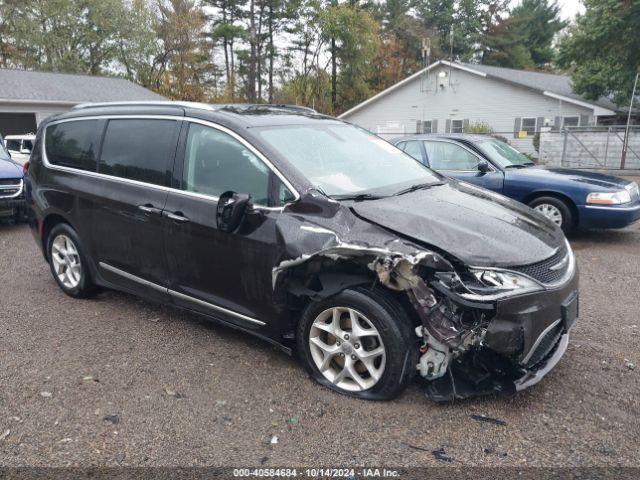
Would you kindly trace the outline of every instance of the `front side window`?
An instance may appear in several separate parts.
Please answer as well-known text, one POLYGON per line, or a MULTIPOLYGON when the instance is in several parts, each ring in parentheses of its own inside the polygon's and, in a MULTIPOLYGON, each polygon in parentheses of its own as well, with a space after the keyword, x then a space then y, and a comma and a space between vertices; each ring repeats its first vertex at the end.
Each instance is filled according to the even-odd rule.
MULTIPOLYGON (((219 197, 223 192, 230 191, 251 195, 253 203, 257 205, 268 206, 269 181, 270 171, 269 167, 248 148, 229 134, 213 128, 194 123, 190 125, 186 145, 182 190, 219 197)), ((279 199, 283 204, 290 200, 292 193, 281 183, 279 190, 279 199)))
POLYGON ((96 161, 99 138, 99 120, 79 120, 50 125, 46 128, 45 139, 45 149, 48 161, 55 165, 70 167, 83 170, 96 171, 96 161))
POLYGON ((441 182, 439 177, 423 165, 399 149, 378 137, 355 126, 334 122, 261 128, 258 133, 261 139, 304 175, 313 185, 327 195, 337 198, 363 194, 391 195, 404 188, 421 183, 436 184, 441 182))
POLYGON ((464 148, 456 144, 448 142, 426 141, 424 143, 430 167, 437 170, 462 171, 476 171, 478 168, 479 158, 475 155, 464 148))
POLYGON ((172 120, 138 119, 115 119, 108 122, 98 169, 100 173, 133 180, 160 185, 167 185, 169 162, 175 154, 177 139, 177 122, 172 120))

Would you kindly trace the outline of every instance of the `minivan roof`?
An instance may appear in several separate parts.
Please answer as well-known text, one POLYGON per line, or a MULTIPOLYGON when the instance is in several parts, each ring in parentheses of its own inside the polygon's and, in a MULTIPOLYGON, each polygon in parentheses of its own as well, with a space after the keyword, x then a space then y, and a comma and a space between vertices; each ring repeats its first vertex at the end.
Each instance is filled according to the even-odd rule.
POLYGON ((113 106, 181 106, 189 108, 196 108, 215 111, 227 108, 246 109, 275 109, 282 110, 282 109, 312 113, 317 113, 313 108, 303 106, 284 104, 244 104, 240 103, 234 104, 209 104, 201 102, 177 101, 122 101, 120 102, 100 102, 79 104, 73 107, 72 110, 78 110, 92 108, 99 108, 113 106))
POLYGON ((245 128, 280 125, 298 125, 302 123, 311 123, 331 121, 338 123, 345 123, 321 114, 310 108, 296 105, 252 104, 208 104, 195 102, 147 101, 137 102, 117 102, 86 104, 78 105, 68 112, 57 116, 48 118, 46 122, 64 119, 78 118, 87 116, 136 115, 163 115, 186 116, 212 121, 227 126, 239 128, 245 128))

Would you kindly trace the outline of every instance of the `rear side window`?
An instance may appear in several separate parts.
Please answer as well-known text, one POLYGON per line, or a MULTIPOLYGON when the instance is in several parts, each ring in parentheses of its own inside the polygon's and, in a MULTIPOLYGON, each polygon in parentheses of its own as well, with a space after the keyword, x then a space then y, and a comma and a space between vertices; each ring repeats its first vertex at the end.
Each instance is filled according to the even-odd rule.
POLYGON ((177 122, 171 120, 133 119, 109 120, 104 140, 98 169, 100 173, 133 180, 160 185, 166 185, 170 167, 169 162, 174 156, 177 142, 177 122))
POLYGON ((478 164, 480 159, 475 155, 459 145, 447 142, 431 142, 425 141, 424 143, 431 168, 438 170, 463 171, 474 171, 478 170, 478 164))
POLYGON ((92 171, 96 171, 96 160, 99 139, 98 120, 84 120, 80 121, 67 122, 51 125, 46 128, 45 143, 47 158, 51 164, 92 171))

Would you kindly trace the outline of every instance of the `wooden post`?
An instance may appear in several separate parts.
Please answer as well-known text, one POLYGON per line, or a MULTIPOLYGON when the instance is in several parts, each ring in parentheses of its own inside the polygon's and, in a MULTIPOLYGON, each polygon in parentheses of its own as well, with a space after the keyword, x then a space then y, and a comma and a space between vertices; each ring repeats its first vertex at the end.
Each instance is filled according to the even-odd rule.
POLYGON ((628 145, 631 116, 635 95, 638 80, 639 72, 637 72, 636 75, 630 103, 627 122, 625 130, 621 159, 620 167, 621 171, 625 169, 626 156, 628 145))

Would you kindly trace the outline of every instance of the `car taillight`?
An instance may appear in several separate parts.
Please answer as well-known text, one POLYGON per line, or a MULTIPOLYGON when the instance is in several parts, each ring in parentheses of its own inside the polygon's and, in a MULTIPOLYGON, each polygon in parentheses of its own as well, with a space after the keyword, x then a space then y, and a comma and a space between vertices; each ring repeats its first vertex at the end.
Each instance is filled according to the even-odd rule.
POLYGON ((23 170, 23 176, 26 176, 29 168, 29 163, 28 161, 23 164, 22 172, 23 170))

